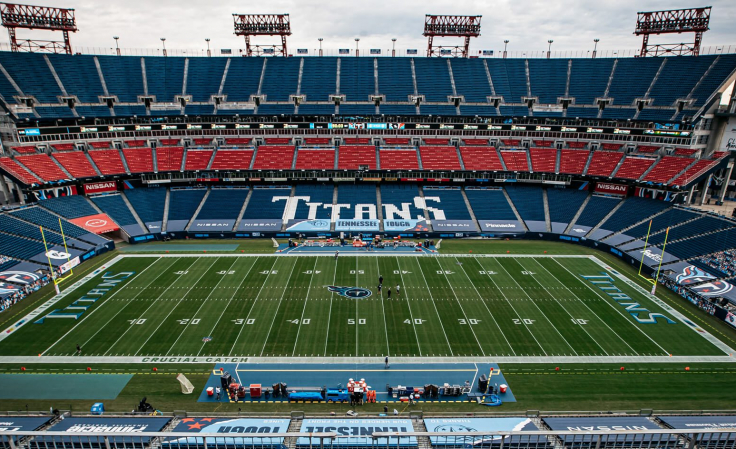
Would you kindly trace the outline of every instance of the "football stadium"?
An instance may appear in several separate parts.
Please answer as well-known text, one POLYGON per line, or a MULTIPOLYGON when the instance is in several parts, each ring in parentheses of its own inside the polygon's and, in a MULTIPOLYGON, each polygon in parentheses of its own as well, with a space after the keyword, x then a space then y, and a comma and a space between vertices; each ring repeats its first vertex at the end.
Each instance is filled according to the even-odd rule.
MULTIPOLYGON (((236 11, 224 18, 239 47, 208 46, 200 51, 156 48, 109 47, 76 47, 88 5, 75 12, 72 2, 64 7, 0 3, 0 18, 10 37, 0 43, 0 415, 0 447, 15 449, 265 449, 350 448, 441 449, 482 447, 526 449, 677 448, 736 449, 736 187, 733 152, 736 148, 736 44, 704 45, 707 30, 721 33, 730 5, 627 12, 640 49, 614 51, 595 40, 592 50, 552 50, 554 38, 544 42, 545 51, 508 50, 509 40, 495 34, 492 10, 478 4, 476 15, 428 15, 413 33, 425 43, 361 49, 361 34, 316 48, 299 35, 310 20, 307 16, 236 11), (481 39, 481 22, 501 45, 481 39)), ((112 5, 110 11, 125 17, 126 5, 112 5)))

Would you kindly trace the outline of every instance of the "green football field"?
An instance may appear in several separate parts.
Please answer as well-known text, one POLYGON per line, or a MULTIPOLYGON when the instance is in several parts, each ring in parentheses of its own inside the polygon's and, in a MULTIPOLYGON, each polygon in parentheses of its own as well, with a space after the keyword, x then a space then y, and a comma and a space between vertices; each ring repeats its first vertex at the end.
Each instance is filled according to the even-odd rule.
POLYGON ((620 356, 727 356, 727 348, 674 310, 601 261, 591 256, 372 256, 363 254, 334 256, 217 255, 195 256, 120 256, 66 289, 60 299, 43 305, 20 326, 16 326, 0 340, 0 356, 77 356, 76 346, 80 344, 82 357, 150 357, 154 356, 249 357, 495 357, 551 357, 620 356), (379 274, 384 277, 383 290, 377 289, 379 274))

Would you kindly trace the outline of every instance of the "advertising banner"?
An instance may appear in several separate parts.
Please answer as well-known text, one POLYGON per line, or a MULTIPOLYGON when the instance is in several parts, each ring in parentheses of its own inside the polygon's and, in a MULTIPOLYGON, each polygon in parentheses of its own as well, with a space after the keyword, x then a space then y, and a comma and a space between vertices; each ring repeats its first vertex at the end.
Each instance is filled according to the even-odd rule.
POLYGON ((162 230, 162 223, 161 221, 158 221, 154 222, 146 222, 145 225, 151 233, 160 233, 162 230))
POLYGON ((471 232, 478 231, 478 228, 476 224, 473 220, 433 220, 431 224, 433 230, 440 232, 471 232))
POLYGON ((72 223, 94 234, 102 234, 118 230, 119 228, 115 222, 110 217, 105 214, 97 214, 89 216, 68 220, 72 223))
MULTIPOLYGON (((570 431, 585 431, 589 432, 602 431, 619 431, 624 434, 626 431, 655 429, 657 430, 662 429, 644 416, 628 416, 626 417, 590 417, 568 418, 542 418, 543 422, 550 427, 551 430, 570 431)), ((617 443, 621 445, 624 441, 629 442, 636 441, 640 442, 657 441, 661 444, 665 441, 674 440, 673 436, 667 436, 647 434, 625 435, 616 436, 617 443)), ((567 435, 563 436, 558 436, 566 443, 572 443, 573 441, 579 444, 583 442, 591 442, 597 437, 593 435, 567 435)))
POLYGON ((545 221, 531 221, 527 220, 526 222, 525 220, 528 230, 534 232, 546 232, 547 230, 547 225, 545 221))
MULTIPOLYGON (((442 433, 453 432, 486 432, 509 431, 536 431, 540 429, 528 418, 524 417, 503 417, 499 418, 425 418, 424 422, 428 432, 442 433)), ((516 436, 504 439, 499 436, 454 436, 431 436, 430 440, 433 446, 441 446, 446 447, 451 446, 461 448, 477 446, 500 445, 503 439, 503 444, 514 443, 546 443, 546 436, 516 436)))
MULTIPOLYGON (((21 290, 20 286, 3 282, 0 281, 0 298, 5 298, 5 297, 13 294, 21 290)), ((0 427, 1 429, 1 424, 0 427)))
POLYGON ((37 262, 43 264, 48 265, 49 261, 53 266, 57 267, 65 264, 72 259, 82 254, 84 252, 70 248, 65 249, 63 246, 53 246, 47 251, 36 255, 30 258, 31 261, 37 262))
POLYGON ((206 219, 194 219, 189 229, 190 232, 198 232, 202 231, 209 232, 227 232, 232 231, 236 220, 234 219, 222 219, 218 220, 206 219))
MULTIPOLYGON (((394 432, 396 436, 389 437, 388 441, 382 440, 376 441, 375 446, 386 445, 393 447, 417 447, 416 437, 401 437, 402 433, 414 432, 411 420, 407 419, 303 419, 300 434, 306 434, 318 432, 334 432, 339 436, 350 436, 350 438, 337 438, 330 444, 334 447, 371 447, 375 445, 371 437, 374 432, 394 432)), ((315 442, 306 436, 298 438, 297 447, 315 446, 315 442)))
POLYGON ((335 230, 338 231, 379 231, 379 221, 376 219, 337 219, 335 225, 336 223, 335 230))
POLYGON ((694 265, 687 265, 676 268, 676 274, 675 279, 678 284, 687 287, 702 296, 707 297, 713 297, 726 296, 733 291, 733 285, 728 282, 722 280, 718 280, 717 277, 694 265))
POLYGON ((280 231, 282 227, 282 223, 281 219, 247 219, 243 218, 238 227, 237 231, 263 231, 267 232, 272 231, 280 231))
POLYGON ((617 184, 604 182, 597 182, 595 188, 595 192, 600 193, 620 195, 626 195, 628 190, 628 185, 617 184))
POLYGON ((57 198, 65 196, 77 195, 77 187, 74 185, 69 185, 65 186, 51 187, 34 191, 30 193, 32 193, 38 201, 48 199, 57 198))
MULTIPOLYGON (((56 432, 67 432, 76 434, 93 433, 104 433, 109 434, 124 433, 156 432, 162 430, 171 419, 166 417, 109 418, 105 417, 69 417, 58 422, 48 430, 56 432)), ((56 446, 67 447, 78 446, 83 439, 78 436, 36 436, 33 441, 40 447, 56 446)), ((110 436, 108 441, 117 445, 127 445, 124 447, 132 447, 150 443, 151 437, 110 436)), ((96 440, 93 437, 88 443, 87 448, 93 445, 88 444, 96 440)))
POLYGON ((287 432, 290 419, 274 419, 210 418, 198 417, 196 418, 187 418, 178 423, 172 431, 184 433, 216 433, 222 435, 218 437, 208 437, 205 442, 203 437, 191 437, 167 438, 162 442, 162 446, 183 447, 202 447, 205 443, 214 447, 242 447, 251 446, 268 448, 275 447, 281 447, 283 443, 283 438, 269 437, 269 434, 287 432), (244 434, 253 434, 253 437, 244 436, 244 434))
POLYGON ((578 237, 584 237, 592 228, 593 227, 574 224, 568 233, 570 235, 578 237))
POLYGON ((0 281, 4 282, 8 282, 19 285, 24 285, 31 284, 42 277, 35 271, 44 267, 42 266, 37 266, 34 264, 28 263, 24 263, 11 267, 13 269, 0 272, 0 281))
POLYGON ((419 220, 412 219, 408 220, 400 219, 383 219, 384 231, 389 232, 403 232, 407 231, 422 232, 429 232, 430 230, 429 225, 425 219, 419 220))
POLYGON ((112 192, 117 191, 117 186, 115 181, 106 181, 102 182, 97 182, 85 184, 83 185, 83 189, 85 194, 93 194, 107 192, 112 192))
POLYGON ((184 231, 189 221, 187 220, 169 220, 167 223, 167 232, 171 232, 184 231))
POLYGON ((627 254, 635 259, 641 261, 643 258, 644 264, 645 264, 651 267, 656 267, 660 265, 660 263, 664 264, 679 260, 678 258, 666 252, 662 253, 661 249, 657 248, 652 249, 648 248, 645 251, 644 248, 632 251, 627 251, 627 254))
POLYGON ((481 227, 481 232, 506 233, 519 233, 526 232, 523 226, 516 220, 511 221, 507 220, 478 220, 481 227))
POLYGON ((323 219, 305 220, 293 219, 295 220, 289 220, 286 231, 308 232, 313 231, 330 231, 330 225, 331 223, 329 219, 323 219))
MULTIPOLYGON (((690 428, 697 429, 708 429, 718 433, 725 429, 730 430, 736 429, 736 416, 717 415, 715 416, 659 416, 658 419, 668 426, 675 429, 686 429, 690 428)), ((729 433, 727 438, 724 434, 704 435, 701 437, 700 441, 704 442, 712 440, 717 440, 723 446, 732 445, 735 438, 736 440, 736 433, 729 433)))
POLYGON ((0 431, 34 431, 48 423, 52 419, 49 417, 4 417, 0 419, 0 431))

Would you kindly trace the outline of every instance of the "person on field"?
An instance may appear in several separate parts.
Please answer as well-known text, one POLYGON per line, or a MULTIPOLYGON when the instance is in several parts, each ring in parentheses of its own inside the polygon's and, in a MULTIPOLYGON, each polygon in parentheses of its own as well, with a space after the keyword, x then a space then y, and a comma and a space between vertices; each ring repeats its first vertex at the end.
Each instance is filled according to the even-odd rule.
POLYGON ((380 286, 383 282, 383 276, 381 275, 379 275, 379 284, 380 286))
POLYGON ((389 287, 387 291, 387 296, 390 300, 391 296, 391 288, 389 287))
POLYGON ((379 294, 382 290, 382 284, 379 283, 377 287, 377 288, 379 292, 379 294))
POLYGON ((400 296, 400 286, 398 283, 396 287, 396 292, 397 296, 400 296))
POLYGON ((221 393, 221 389, 219 386, 215 388, 216 396, 216 400, 219 401, 220 401, 221 393))
POLYGON ((387 355, 385 358, 385 368, 388 369, 389 367, 389 359, 387 355))
POLYGON ((76 347, 76 351, 77 355, 81 355, 81 348, 79 344, 77 344, 76 347))

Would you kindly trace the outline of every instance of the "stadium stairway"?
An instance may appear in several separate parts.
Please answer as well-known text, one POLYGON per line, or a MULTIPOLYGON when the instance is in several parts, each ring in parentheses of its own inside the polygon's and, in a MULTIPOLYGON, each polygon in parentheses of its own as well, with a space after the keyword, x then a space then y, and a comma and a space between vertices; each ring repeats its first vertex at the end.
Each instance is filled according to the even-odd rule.
MULTIPOLYGON (((334 187, 333 191, 332 204, 335 205, 338 203, 338 188, 337 183, 334 187)), ((330 231, 334 231, 336 226, 335 220, 331 220, 330 229, 330 231)))
POLYGON ((208 189, 203 197, 194 213, 190 219, 184 230, 188 232, 195 219, 196 219, 198 215, 206 201, 211 191, 208 187, 208 189))
POLYGON ((254 189, 250 188, 244 201, 241 209, 235 222, 232 230, 237 231, 239 225, 242 220, 245 211, 252 195, 253 190, 254 189))
MULTIPOLYGON (((680 226, 687 225, 701 218, 704 215, 699 214, 685 221, 677 223, 669 228, 671 229, 676 228, 680 226)), ((620 246, 632 244, 638 240, 640 240, 639 237, 634 237, 630 240, 621 242, 616 246, 620 246)), ((660 234, 666 231, 666 226, 661 229, 657 229, 649 235, 652 236, 660 234)), ((637 225, 632 227, 639 226, 646 222, 646 220, 637 225)), ((643 246, 643 239, 641 242, 641 246, 643 246)))
POLYGON ((604 223, 619 210, 622 206, 627 200, 627 198, 622 199, 624 200, 618 202, 604 218, 597 223, 586 235, 586 237, 593 235, 593 233, 599 229, 603 223, 604 223))
MULTIPOLYGON (((613 233, 603 238, 602 241, 604 241, 610 238, 621 234, 625 234, 628 230, 636 227, 651 220, 660 215, 663 214, 672 209, 673 208, 669 207, 649 216, 644 219, 613 233)), ((605 222, 601 222, 599 227, 606 223, 605 222)))
POLYGON ((88 151, 83 152, 86 158, 89 162, 93 169, 94 169, 98 176, 103 177, 103 175, 100 170, 94 162, 90 155, 88 151))
POLYGON ((144 230, 146 234, 149 232, 147 228, 135 209, 123 191, 120 196, 131 212, 136 221, 143 231, 144 230))
POLYGON ((461 194, 465 203, 467 209, 477 229, 481 230, 482 228, 479 223, 471 206, 470 203, 469 199, 467 197, 464 186, 461 189, 461 194))
POLYGON ((383 213, 381 193, 380 185, 378 183, 376 186, 376 201, 377 213, 377 217, 379 221, 379 231, 382 232, 384 231, 383 218, 383 213))
POLYGON ((569 233, 574 226, 577 221, 582 213, 582 212, 586 207, 592 195, 589 194, 585 199, 581 205, 577 212, 574 216, 570 221, 567 227, 564 231, 563 233, 565 234, 569 234, 569 233))
MULTIPOLYGON (((287 431, 289 433, 300 433, 301 427, 303 420, 298 418, 292 418, 289 423, 287 431)), ((296 449, 297 445, 298 437, 293 437, 289 438, 284 438, 284 447, 288 449, 296 449)))
POLYGON ((509 204, 519 223, 523 226, 525 231, 529 231, 529 230, 525 222, 508 194, 508 193, 505 188, 502 188, 501 190, 506 199, 509 204))
POLYGON ((164 212, 161 230, 162 233, 167 231, 168 218, 170 202, 170 196, 171 192, 169 188, 166 188, 166 193, 164 207, 164 212))
POLYGON ((130 174, 131 172, 128 165, 123 153, 122 149, 118 149, 117 151, 122 162, 124 169, 127 174, 130 174))
MULTIPOLYGON (((417 185, 418 192, 420 197, 426 206, 425 194, 424 196, 424 191, 421 185, 417 185)), ((426 222, 427 223, 432 223, 431 218, 429 212, 425 207, 423 211, 426 222)))
MULTIPOLYGON (((413 431, 416 432, 427 432, 427 429, 423 419, 419 417, 414 418, 416 419, 412 419, 413 431)), ((425 436, 416 437, 417 443, 417 449, 431 449, 432 445, 429 437, 425 436)), ((449 58, 448 61, 449 64, 449 58)))
MULTIPOLYGON (((546 224, 546 228, 547 232, 551 232, 551 220, 549 212, 549 204, 548 200, 547 189, 543 187, 542 191, 542 195, 544 211, 545 220, 546 224)), ((559 151, 558 154, 559 156, 559 151)))

